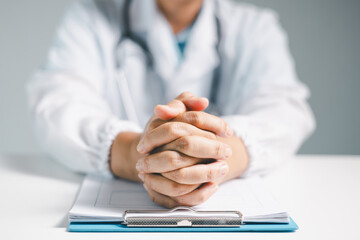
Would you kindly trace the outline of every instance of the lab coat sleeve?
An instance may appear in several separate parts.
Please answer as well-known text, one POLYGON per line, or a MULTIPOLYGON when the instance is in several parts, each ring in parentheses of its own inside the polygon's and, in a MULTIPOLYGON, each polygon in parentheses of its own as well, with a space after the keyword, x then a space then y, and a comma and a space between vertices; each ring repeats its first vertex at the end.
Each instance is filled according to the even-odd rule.
POLYGON ((31 114, 38 137, 45 150, 56 159, 71 169, 84 173, 97 172, 110 173, 108 164, 110 147, 117 134, 123 131, 141 132, 141 128, 132 122, 120 120, 113 114, 104 97, 104 77, 101 60, 101 50, 97 41, 97 37, 94 31, 92 19, 97 17, 92 8, 91 2, 82 1, 73 5, 64 18, 57 32, 55 41, 50 51, 45 65, 39 69, 28 84, 28 95, 31 114))
POLYGON ((239 98, 233 99, 232 103, 238 106, 233 114, 228 115, 223 117, 233 128, 237 136, 243 140, 249 156, 249 166, 244 176, 256 174, 262 175, 291 159, 303 142, 315 128, 315 122, 307 100, 309 96, 309 91, 306 86, 297 80, 293 61, 289 53, 287 38, 278 22, 276 14, 266 11, 254 17, 253 23, 246 33, 245 45, 241 48, 242 56, 247 56, 247 61, 238 61, 242 63, 238 68, 246 69, 246 74, 242 73, 238 80, 244 83, 237 89, 239 98))

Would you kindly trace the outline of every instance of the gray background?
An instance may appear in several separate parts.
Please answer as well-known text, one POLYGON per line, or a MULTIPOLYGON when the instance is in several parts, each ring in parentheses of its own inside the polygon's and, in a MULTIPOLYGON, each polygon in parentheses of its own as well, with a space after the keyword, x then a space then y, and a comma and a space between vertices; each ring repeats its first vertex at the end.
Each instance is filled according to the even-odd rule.
MULTIPOLYGON (((360 0, 248 0, 258 5, 273 8, 279 13, 282 24, 289 36, 291 49, 296 61, 299 76, 310 88, 312 92, 310 103, 315 113, 317 120, 317 129, 315 133, 306 143, 300 151, 301 153, 316 154, 360 154, 360 129, 357 125, 360 121, 360 96, 358 92, 360 88, 360 31, 360 0)), ((35 141, 27 115, 26 98, 24 88, 25 83, 33 71, 44 61, 47 50, 50 45, 57 25, 71 0, 0 0, 0 153, 16 153, 20 154, 41 152, 35 141)))

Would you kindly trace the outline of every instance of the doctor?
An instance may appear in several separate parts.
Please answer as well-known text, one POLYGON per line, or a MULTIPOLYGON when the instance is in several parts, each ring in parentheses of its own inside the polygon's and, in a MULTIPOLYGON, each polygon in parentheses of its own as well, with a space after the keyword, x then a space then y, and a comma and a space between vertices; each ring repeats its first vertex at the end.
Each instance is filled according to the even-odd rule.
POLYGON ((46 62, 33 77, 28 87, 30 107, 39 138, 46 150, 55 158, 74 170, 80 172, 101 172, 136 181, 142 181, 152 200, 166 207, 181 205, 195 205, 205 201, 214 193, 220 183, 237 177, 263 173, 274 168, 295 153, 302 143, 312 132, 315 124, 307 102, 309 95, 307 88, 297 80, 293 62, 289 53, 287 39, 273 12, 248 5, 225 0, 156 0, 150 1, 132 0, 83 0, 74 4, 63 19, 46 62))

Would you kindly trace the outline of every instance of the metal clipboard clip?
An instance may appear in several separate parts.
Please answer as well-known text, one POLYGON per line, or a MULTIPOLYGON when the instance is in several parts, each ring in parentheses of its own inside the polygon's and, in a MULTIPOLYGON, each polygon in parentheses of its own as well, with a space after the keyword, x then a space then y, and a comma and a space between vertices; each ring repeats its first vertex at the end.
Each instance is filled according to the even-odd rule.
POLYGON ((129 210, 125 211, 124 216, 124 224, 130 227, 239 227, 242 223, 243 218, 241 212, 237 211, 196 211, 191 208, 187 207, 179 207, 169 210, 129 210))

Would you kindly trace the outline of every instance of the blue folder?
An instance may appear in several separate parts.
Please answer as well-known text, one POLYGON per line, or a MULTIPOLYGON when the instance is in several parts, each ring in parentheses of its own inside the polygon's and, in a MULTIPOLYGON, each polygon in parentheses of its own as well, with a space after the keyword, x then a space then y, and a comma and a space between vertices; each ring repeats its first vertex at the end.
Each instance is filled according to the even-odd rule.
POLYGON ((290 223, 251 223, 245 224, 240 227, 233 227, 225 228, 221 227, 217 228, 206 228, 184 227, 165 227, 161 228, 157 227, 128 227, 124 225, 117 223, 70 223, 68 230, 70 232, 289 232, 296 231, 298 228, 297 224, 290 218, 290 223))

